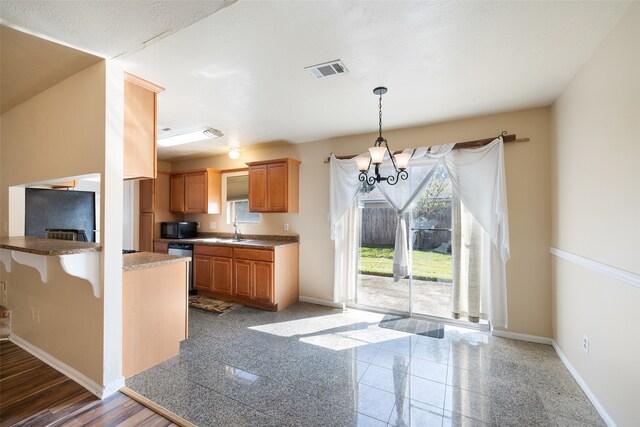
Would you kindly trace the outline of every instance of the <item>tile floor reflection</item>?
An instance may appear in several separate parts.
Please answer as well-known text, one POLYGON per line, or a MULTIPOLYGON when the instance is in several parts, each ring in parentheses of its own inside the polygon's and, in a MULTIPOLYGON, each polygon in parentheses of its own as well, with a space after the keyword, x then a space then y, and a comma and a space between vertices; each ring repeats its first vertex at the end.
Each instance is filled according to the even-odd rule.
POLYGON ((243 307, 219 316, 190 308, 189 339, 182 343, 180 355, 127 380, 127 386, 199 426, 584 426, 605 426, 603 421, 550 346, 494 337, 486 332, 447 326, 444 339, 424 337, 377 327, 383 315, 355 310, 344 311, 300 302, 277 314, 243 307))

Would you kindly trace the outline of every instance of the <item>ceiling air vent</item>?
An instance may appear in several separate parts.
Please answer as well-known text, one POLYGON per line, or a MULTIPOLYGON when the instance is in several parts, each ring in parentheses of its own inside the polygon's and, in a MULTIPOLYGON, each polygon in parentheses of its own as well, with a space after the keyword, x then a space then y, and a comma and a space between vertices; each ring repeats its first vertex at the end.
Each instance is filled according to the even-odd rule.
POLYGON ((316 79, 326 77, 333 75, 343 74, 348 72, 348 71, 344 64, 339 60, 329 62, 306 67, 305 68, 309 73, 312 76, 316 79))

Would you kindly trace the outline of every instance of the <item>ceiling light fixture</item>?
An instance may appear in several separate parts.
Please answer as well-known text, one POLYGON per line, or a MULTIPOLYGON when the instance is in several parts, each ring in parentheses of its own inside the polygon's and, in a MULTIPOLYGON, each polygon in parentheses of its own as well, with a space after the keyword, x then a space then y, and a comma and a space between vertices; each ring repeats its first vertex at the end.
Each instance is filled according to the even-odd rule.
POLYGON ((166 137, 157 140, 157 144, 160 146, 167 147, 191 143, 204 140, 217 138, 223 136, 222 132, 216 129, 210 128, 203 128, 197 130, 184 133, 181 133, 166 137))
POLYGON ((389 185, 395 185, 399 179, 407 180, 408 176, 407 168, 411 155, 407 153, 400 153, 393 155, 388 146, 387 140, 382 137, 382 95, 387 92, 387 88, 383 87, 378 87, 373 90, 374 94, 379 95, 379 135, 374 144, 374 146, 369 148, 370 155, 370 159, 365 157, 357 157, 356 160, 358 168, 360 172, 359 179, 365 185, 372 186, 385 180, 389 185), (395 171, 395 176, 393 175, 386 177, 381 176, 379 172, 379 168, 387 152, 395 171), (375 166, 375 175, 367 175, 372 162, 375 166))
POLYGON ((239 158, 240 156, 240 152, 239 148, 235 147, 234 147, 230 149, 228 154, 229 158, 234 159, 234 160, 239 158))

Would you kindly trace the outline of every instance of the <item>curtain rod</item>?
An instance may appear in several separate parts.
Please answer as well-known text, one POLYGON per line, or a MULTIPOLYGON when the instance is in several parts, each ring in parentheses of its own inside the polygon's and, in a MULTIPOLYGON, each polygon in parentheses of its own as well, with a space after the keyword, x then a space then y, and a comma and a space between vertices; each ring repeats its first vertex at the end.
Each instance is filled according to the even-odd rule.
MULTIPOLYGON (((474 148, 484 146, 488 144, 498 137, 491 137, 477 140, 461 142, 455 143, 453 149, 474 148)), ((515 134, 506 134, 506 130, 500 134, 503 136, 503 143, 516 142, 527 142, 531 139, 527 138, 517 138, 515 134)), ((341 160, 354 158, 358 155, 347 155, 343 156, 336 156, 336 158, 341 160)), ((327 157, 324 163, 329 163, 331 157, 327 157)), ((394 151, 394 155, 403 152, 401 151, 394 151)))

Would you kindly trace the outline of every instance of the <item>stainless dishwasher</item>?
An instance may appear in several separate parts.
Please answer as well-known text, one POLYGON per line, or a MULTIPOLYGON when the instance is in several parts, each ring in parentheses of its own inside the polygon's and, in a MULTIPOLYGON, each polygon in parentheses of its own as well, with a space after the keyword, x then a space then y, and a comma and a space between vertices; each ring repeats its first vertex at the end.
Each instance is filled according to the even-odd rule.
POLYGON ((190 257, 191 261, 188 265, 188 281, 189 293, 192 294, 196 293, 193 287, 193 244, 175 243, 168 243, 168 254, 173 255, 186 257, 190 257))

